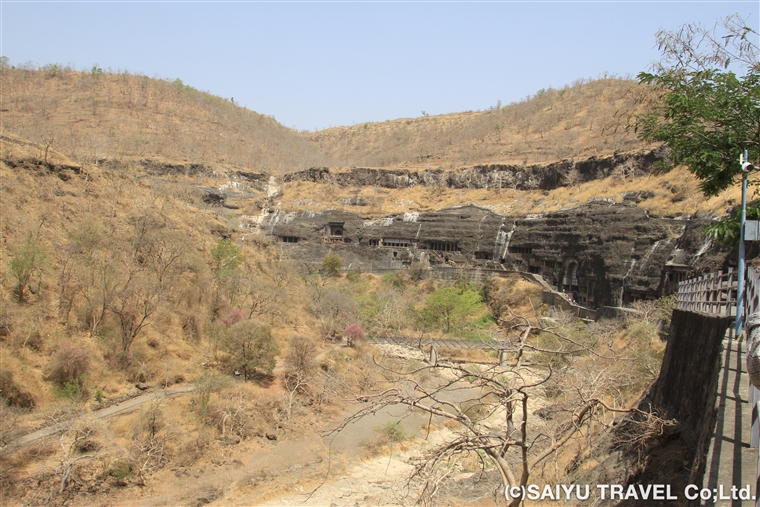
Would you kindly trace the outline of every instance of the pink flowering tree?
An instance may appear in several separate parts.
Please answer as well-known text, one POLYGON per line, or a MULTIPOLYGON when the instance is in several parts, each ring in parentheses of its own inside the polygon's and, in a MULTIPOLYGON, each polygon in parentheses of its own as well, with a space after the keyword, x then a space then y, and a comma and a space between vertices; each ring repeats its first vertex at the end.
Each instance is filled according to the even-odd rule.
POLYGON ((357 343, 365 339, 366 334, 364 329, 358 323, 354 323, 347 326, 344 330, 344 334, 347 339, 348 346, 353 346, 357 343))

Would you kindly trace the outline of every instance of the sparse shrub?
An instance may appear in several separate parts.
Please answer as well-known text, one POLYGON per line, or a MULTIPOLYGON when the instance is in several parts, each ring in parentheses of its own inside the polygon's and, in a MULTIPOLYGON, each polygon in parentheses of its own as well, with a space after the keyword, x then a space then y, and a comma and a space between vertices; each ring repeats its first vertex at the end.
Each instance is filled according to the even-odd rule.
POLYGON ((149 404, 147 408, 143 409, 140 420, 143 430, 148 438, 152 439, 156 437, 156 434, 165 426, 165 420, 162 405, 162 400, 156 399, 149 404))
POLYGON ((212 257, 214 261, 214 269, 218 275, 227 274, 235 270, 243 262, 243 255, 240 248, 229 240, 223 238, 218 241, 216 246, 211 251, 212 257))
POLYGON ((53 363, 49 377, 50 380, 62 387, 69 383, 73 382, 83 387, 84 380, 90 366, 90 359, 87 353, 77 344, 65 342, 59 348, 53 359, 53 363))
POLYGON ((626 332, 630 341, 635 344, 642 347, 647 347, 650 345, 654 338, 658 336, 657 331, 657 324, 654 322, 641 321, 637 322, 631 322, 628 326, 626 332))
POLYGON ((56 387, 55 391, 58 397, 76 402, 81 402, 87 399, 87 392, 84 386, 84 383, 86 379, 86 375, 82 375, 76 379, 64 382, 62 386, 56 387))
POLYGON ((245 318, 244 314, 242 310, 237 308, 230 311, 221 321, 225 326, 229 328, 236 324, 245 318))
POLYGON ((341 331, 350 323, 356 319, 355 316, 358 310, 358 305, 356 301, 349 293, 335 289, 329 288, 324 290, 319 300, 316 304, 315 310, 320 320, 321 330, 327 339, 333 340, 339 337, 341 331))
POLYGON ((519 314, 525 314, 532 313, 531 303, 536 310, 541 304, 540 289, 535 285, 519 279, 507 279, 497 291, 495 287, 489 290, 489 295, 488 304, 497 320, 503 318, 509 318, 511 310, 519 314))
POLYGON ((344 263, 343 259, 339 255, 335 254, 331 254, 324 257, 322 263, 322 270, 325 276, 338 276, 342 272, 344 263))
POLYGON ((7 402, 9 406, 14 407, 30 409, 35 407, 36 403, 34 398, 31 393, 26 392, 22 390, 14 383, 11 371, 3 370, 0 373, 0 396, 7 402))
POLYGON ((385 424, 376 428, 375 427, 375 432, 379 435, 382 440, 389 444, 398 443, 408 439, 409 437, 401 423, 401 421, 389 421, 385 424))
POLYGON ((38 331, 32 331, 27 337, 24 342, 23 346, 27 347, 37 352, 41 352, 44 347, 44 341, 40 332, 38 331))
POLYGON ((197 387, 195 399, 192 403, 197 407, 196 412, 200 421, 205 423, 211 409, 211 394, 220 390, 227 384, 228 379, 221 376, 204 376, 196 382, 197 387))
POLYGON ((109 476, 119 480, 124 480, 132 475, 132 469, 131 465, 128 460, 124 459, 118 459, 113 463, 109 469, 109 476))
POLYGON ((295 335, 289 341, 289 350, 285 360, 285 364, 288 369, 297 372, 308 374, 312 372, 315 366, 314 362, 314 358, 316 354, 316 347, 312 339, 304 335, 295 335))
POLYGON ((26 302, 26 290, 32 277, 36 274, 41 274, 46 256, 45 251, 40 242, 36 239, 28 237, 24 242, 17 246, 9 249, 10 259, 10 270, 12 275, 16 280, 15 292, 18 302, 26 302))
POLYGON ((182 328, 188 337, 196 341, 200 340, 201 336, 203 336, 203 328, 202 319, 198 315, 194 314, 186 314, 182 316, 182 328))
POLYGON ((397 272, 387 273, 382 277, 386 282, 397 288, 402 289, 406 288, 407 280, 403 273, 396 271, 397 272))

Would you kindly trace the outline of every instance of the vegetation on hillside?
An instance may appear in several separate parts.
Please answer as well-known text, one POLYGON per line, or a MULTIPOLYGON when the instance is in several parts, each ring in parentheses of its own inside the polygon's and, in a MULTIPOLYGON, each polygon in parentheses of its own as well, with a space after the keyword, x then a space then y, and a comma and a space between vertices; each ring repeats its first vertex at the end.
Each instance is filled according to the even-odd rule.
POLYGON ((240 170, 278 173, 327 164, 326 160, 314 146, 293 131, 279 124, 272 118, 238 106, 229 100, 184 85, 179 79, 172 81, 93 67, 90 72, 78 71, 62 65, 12 67, 5 61, 0 73, 2 91, 2 129, 11 131, 39 144, 65 153, 80 163, 94 164, 106 159, 158 157, 168 160, 227 166, 240 170))
POLYGON ((78 71, 62 65, 11 66, 5 58, 0 74, 3 91, 2 129, 14 132, 47 148, 61 151, 81 163, 96 163, 105 159, 143 158, 150 157, 277 174, 321 166, 415 166, 452 168, 491 163, 542 164, 564 159, 577 159, 639 149, 645 146, 620 125, 621 112, 634 108, 639 85, 633 80, 610 78, 578 81, 561 89, 546 89, 518 103, 494 107, 486 111, 449 114, 333 128, 310 133, 298 133, 277 123, 273 118, 239 107, 231 101, 197 90, 177 80, 172 81, 93 67, 90 71, 78 71))
POLYGON ((580 80, 561 89, 545 89, 519 102, 503 106, 499 104, 486 111, 448 114, 332 128, 315 132, 308 135, 329 158, 348 166, 406 166, 451 168, 492 163, 506 163, 518 165, 543 164, 565 159, 580 159, 612 154, 617 151, 631 151, 645 147, 632 132, 627 132, 623 118, 636 107, 641 85, 630 79, 605 78, 597 80, 580 80))
MULTIPOLYGON (((534 449, 551 449, 557 441, 570 442, 574 453, 611 420, 600 406, 622 411, 656 374, 661 348, 655 322, 590 328, 571 319, 546 320, 538 286, 519 279, 489 279, 480 284, 426 280, 414 271, 377 276, 344 270, 343 258, 334 254, 307 262, 291 259, 267 237, 236 229, 238 216, 232 210, 204 204, 196 185, 220 186, 217 176, 151 175, 139 169, 134 159, 153 157, 229 169, 281 173, 318 165, 457 166, 499 162, 529 164, 603 155, 644 146, 620 126, 620 111, 633 109, 638 85, 628 80, 580 81, 561 90, 545 90, 520 103, 484 111, 362 125, 298 134, 265 117, 181 83, 99 69, 81 72, 61 66, 11 68, 4 60, 0 80, 3 90, 0 186, 0 446, 0 486, 3 496, 28 503, 67 503, 84 494, 120 495, 116 489, 158 484, 227 453, 234 445, 251 455, 268 441, 300 437, 318 422, 343 415, 347 400, 362 401, 393 386, 394 378, 420 388, 446 380, 440 372, 413 358, 367 344, 367 337, 390 336, 421 340, 441 336, 510 345, 509 371, 499 369, 495 352, 441 353, 442 357, 490 366, 452 366, 458 381, 484 388, 483 395, 457 405, 447 429, 482 432, 490 415, 512 414, 517 402, 541 400, 548 416, 522 413, 543 438, 534 449), (92 412, 152 389, 176 384, 192 384, 194 390, 182 400, 156 399, 140 407, 139 412, 101 424, 92 412), (14 445, 14 440, 42 424, 56 428, 55 438, 25 449, 14 445), (527 363, 540 365, 550 377, 515 388, 535 373, 522 370, 527 363)), ((539 195, 496 189, 442 195, 439 189, 395 191, 381 210, 410 210, 413 200, 433 205, 492 200, 507 209, 541 211, 602 196, 598 187, 575 185, 539 195)), ((685 202, 698 211, 691 182, 643 177, 634 170, 610 174, 606 191, 660 189, 651 201, 685 202)), ((482 453, 466 447, 457 448, 478 457, 470 464, 455 463, 461 470, 486 472, 482 453)), ((323 200, 343 198, 342 192, 385 194, 382 189, 327 189, 323 200)), ((287 188, 286 205, 303 190, 318 198, 314 185, 287 188)), ((394 444, 403 435, 397 427, 385 426, 384 435, 394 444)), ((564 457, 555 448, 529 467, 551 456, 558 471, 564 457)), ((240 213, 259 213, 262 203, 247 208, 240 213)))
MULTIPOLYGON (((360 398, 388 386, 377 351, 365 342, 367 336, 388 335, 415 339, 445 336, 479 341, 512 340, 504 332, 517 314, 533 315, 530 325, 537 326, 541 310, 538 286, 517 279, 489 280, 480 285, 413 278, 400 272, 381 277, 344 270, 341 257, 330 254, 310 268, 291 263, 262 236, 236 234, 229 214, 175 189, 188 183, 178 176, 136 178, 124 172, 92 165, 81 168, 62 164, 66 157, 49 150, 50 165, 42 160, 44 148, 8 138, 0 140, 3 160, 0 164, 3 258, 0 274, 0 438, 0 485, 6 498, 44 503, 72 501, 85 491, 104 494, 112 488, 154 484, 170 468, 198 466, 234 445, 250 450, 269 438, 295 438, 316 421, 342 415, 345 399, 360 398), (157 399, 141 406, 137 413, 101 423, 96 410, 141 394, 141 390, 190 383, 196 387, 184 400, 157 399), (16 447, 13 441, 41 424, 54 427, 56 436, 30 447, 16 447), (352 346, 333 348, 346 338, 352 346)), ((529 347, 551 348, 551 337, 538 337, 538 342, 523 340, 521 357, 533 361, 543 357, 529 347)), ((641 354, 643 378, 651 375, 656 348, 641 354)), ((464 359, 494 362, 496 357, 481 351, 464 359)), ((587 341, 586 331, 571 325, 568 332, 587 341)), ((637 343, 652 342, 647 333, 637 330, 637 343)))

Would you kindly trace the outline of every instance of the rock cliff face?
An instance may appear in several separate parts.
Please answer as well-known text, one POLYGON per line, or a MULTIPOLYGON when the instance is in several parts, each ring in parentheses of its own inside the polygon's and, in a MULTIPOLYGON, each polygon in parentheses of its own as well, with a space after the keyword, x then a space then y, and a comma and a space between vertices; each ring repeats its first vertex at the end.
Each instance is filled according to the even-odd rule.
POLYGON ((527 166, 505 165, 496 164, 475 166, 454 172, 437 169, 420 171, 362 168, 355 168, 348 171, 337 171, 326 168, 315 168, 290 174, 283 177, 283 182, 305 181, 346 186, 374 186, 386 188, 406 188, 416 186, 457 189, 468 188, 514 188, 518 190, 548 190, 574 183, 578 183, 605 178, 614 168, 626 165, 648 172, 654 162, 663 158, 661 151, 651 151, 643 153, 622 154, 601 158, 594 158, 576 162, 564 161, 542 166, 537 165, 527 166))
POLYGON ((474 205, 446 209, 429 213, 407 213, 367 221, 354 214, 342 211, 310 212, 277 212, 264 217, 258 226, 279 241, 297 258, 317 259, 331 251, 339 253, 352 268, 369 270, 402 269, 418 266, 445 265, 524 271, 541 275, 556 288, 572 294, 579 303, 594 307, 604 305, 615 306, 641 299, 660 297, 673 291, 677 281, 703 271, 713 271, 725 267, 727 251, 698 240, 700 230, 708 221, 653 218, 635 205, 604 202, 591 202, 579 207, 538 216, 508 217, 474 205))
POLYGON ((650 218, 643 209, 628 205, 595 202, 572 209, 517 221, 509 246, 508 267, 527 270, 541 275, 559 289, 573 293, 580 303, 594 306, 602 304, 613 306, 663 294, 665 290, 665 265, 683 231, 684 222, 676 220, 650 218))

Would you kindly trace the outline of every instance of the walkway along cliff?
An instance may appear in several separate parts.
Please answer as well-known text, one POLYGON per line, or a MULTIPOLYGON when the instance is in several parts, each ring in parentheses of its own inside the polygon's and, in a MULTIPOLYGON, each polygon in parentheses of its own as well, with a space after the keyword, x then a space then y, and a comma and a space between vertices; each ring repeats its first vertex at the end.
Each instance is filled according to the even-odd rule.
MULTIPOLYGON (((660 375, 637 406, 644 413, 654 413, 675 423, 632 444, 630 436, 641 433, 643 416, 636 413, 623 417, 610 433, 602 437, 603 442, 592 457, 602 461, 585 471, 582 459, 574 464, 577 471, 571 474, 572 481, 580 483, 621 484, 669 484, 678 500, 651 502, 646 505, 698 506, 703 505, 744 506, 757 505, 751 497, 757 495, 758 462, 757 443, 760 428, 754 428, 757 398, 751 394, 746 364, 746 342, 743 336, 736 340, 731 326, 736 309, 736 277, 735 272, 712 274, 682 282, 679 288, 679 307, 674 311, 660 375), (732 485, 749 491, 748 498, 725 499, 731 492, 732 485), (700 490, 722 492, 724 498, 704 500, 697 497, 700 490)), ((760 275, 753 267, 748 272, 748 295, 759 293, 760 275)), ((634 501, 606 500, 595 505, 633 506, 642 504, 634 501)), ((759 311, 760 298, 749 297, 748 315, 759 311)))

